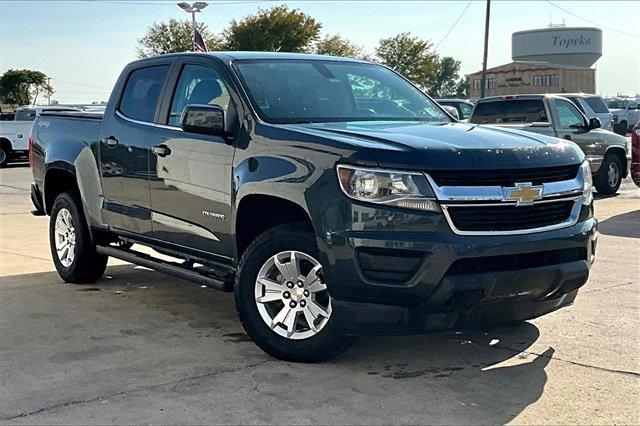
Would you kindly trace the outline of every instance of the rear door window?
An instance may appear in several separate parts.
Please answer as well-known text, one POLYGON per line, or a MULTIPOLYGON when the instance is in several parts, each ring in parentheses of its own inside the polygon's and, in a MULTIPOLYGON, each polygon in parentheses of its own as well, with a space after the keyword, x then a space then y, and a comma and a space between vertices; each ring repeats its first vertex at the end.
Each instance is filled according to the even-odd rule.
POLYGON ((609 113, 609 111, 606 105, 602 99, 598 97, 592 97, 588 98, 584 98, 584 100, 590 107, 595 113, 609 113))
POLYGON ((490 102, 481 102, 477 104, 469 122, 480 124, 519 123, 548 122, 548 118, 544 104, 541 99, 515 99, 513 100, 502 100, 490 102))
POLYGON ((119 111, 124 115, 129 118, 145 122, 153 122, 155 112, 162 85, 169 66, 167 65, 160 65, 143 68, 133 71, 130 75, 125 87, 119 107, 119 111))

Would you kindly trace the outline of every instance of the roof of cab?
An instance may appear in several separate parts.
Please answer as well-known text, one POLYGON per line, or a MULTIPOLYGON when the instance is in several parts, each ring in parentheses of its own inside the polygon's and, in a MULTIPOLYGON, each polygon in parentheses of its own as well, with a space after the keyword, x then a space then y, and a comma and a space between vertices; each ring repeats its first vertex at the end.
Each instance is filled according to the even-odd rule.
POLYGON ((300 53, 280 52, 241 51, 218 51, 214 52, 191 52, 175 53, 145 58, 141 61, 162 57, 187 56, 199 55, 197 56, 212 56, 224 61, 245 60, 297 60, 315 60, 349 62, 371 63, 370 62, 358 59, 324 55, 300 53))

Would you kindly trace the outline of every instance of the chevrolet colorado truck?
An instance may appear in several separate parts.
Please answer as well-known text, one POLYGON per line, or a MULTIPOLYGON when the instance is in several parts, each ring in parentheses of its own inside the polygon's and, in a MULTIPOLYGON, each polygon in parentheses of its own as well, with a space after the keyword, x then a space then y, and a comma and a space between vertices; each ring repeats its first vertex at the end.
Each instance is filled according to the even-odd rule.
POLYGON ((484 98, 478 101, 469 119, 470 123, 487 124, 552 136, 575 142, 583 151, 590 166, 596 190, 601 194, 607 195, 616 193, 630 169, 630 149, 626 138, 601 128, 601 124, 598 118, 587 119, 581 111, 569 99, 556 95, 513 95, 484 98))
POLYGON ((345 351, 358 335, 417 332, 523 321, 570 305, 587 279, 595 254, 598 227, 593 214, 591 174, 584 155, 573 142, 520 131, 458 123, 405 78, 380 65, 358 60, 287 53, 219 52, 175 54, 144 59, 129 64, 119 77, 104 113, 45 113, 36 120, 32 135, 33 201, 38 210, 50 216, 50 248, 57 271, 66 283, 88 283, 100 279, 111 256, 224 291, 234 291, 237 311, 247 333, 260 348, 280 359, 311 362, 345 351))

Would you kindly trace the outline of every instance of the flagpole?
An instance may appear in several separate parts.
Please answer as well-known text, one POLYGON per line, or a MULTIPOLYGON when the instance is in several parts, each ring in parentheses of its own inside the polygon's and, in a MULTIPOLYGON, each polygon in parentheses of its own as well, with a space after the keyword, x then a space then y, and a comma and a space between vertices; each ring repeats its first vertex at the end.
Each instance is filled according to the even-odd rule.
POLYGON ((191 11, 192 15, 192 49, 195 53, 196 49, 196 22, 195 13, 196 13, 195 9, 191 11))
POLYGON ((192 17, 192 48, 195 53, 196 50, 196 20, 195 16, 196 12, 200 12, 203 9, 208 6, 208 3, 200 1, 198 1, 191 4, 184 2, 176 3, 179 7, 188 13, 191 13, 192 17))

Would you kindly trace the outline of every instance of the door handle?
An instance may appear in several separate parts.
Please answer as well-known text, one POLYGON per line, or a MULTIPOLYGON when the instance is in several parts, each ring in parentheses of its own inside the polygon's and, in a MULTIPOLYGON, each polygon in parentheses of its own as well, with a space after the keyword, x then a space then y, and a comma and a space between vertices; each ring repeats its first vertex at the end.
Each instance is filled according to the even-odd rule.
POLYGON ((112 136, 108 137, 105 140, 107 147, 112 149, 116 147, 119 143, 118 139, 112 136))
POLYGON ((567 140, 572 140, 572 139, 571 135, 564 135, 563 138, 567 140))
POLYGON ((171 149, 167 146, 163 144, 160 145, 156 146, 155 145, 152 149, 153 152, 160 157, 164 157, 170 155, 171 153, 171 149))

